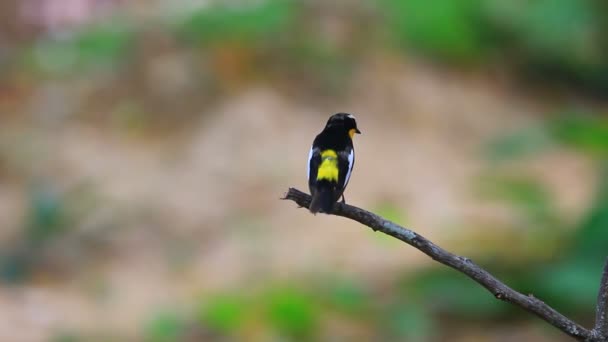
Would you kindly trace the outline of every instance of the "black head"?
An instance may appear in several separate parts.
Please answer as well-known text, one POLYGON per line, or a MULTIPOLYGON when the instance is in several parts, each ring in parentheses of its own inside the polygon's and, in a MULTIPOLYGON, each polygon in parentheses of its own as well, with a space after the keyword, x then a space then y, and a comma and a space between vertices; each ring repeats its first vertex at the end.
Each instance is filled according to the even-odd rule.
POLYGON ((338 113, 331 116, 328 121, 325 128, 337 128, 344 129, 349 135, 352 138, 355 133, 359 134, 361 133, 357 126, 356 121, 353 115, 346 113, 338 113))

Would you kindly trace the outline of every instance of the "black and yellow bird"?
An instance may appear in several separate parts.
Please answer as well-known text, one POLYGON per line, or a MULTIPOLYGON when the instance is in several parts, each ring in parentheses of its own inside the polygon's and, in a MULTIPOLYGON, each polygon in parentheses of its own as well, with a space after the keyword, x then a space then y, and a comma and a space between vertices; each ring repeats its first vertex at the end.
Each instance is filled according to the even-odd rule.
POLYGON ((312 199, 309 209, 312 213, 322 212, 331 213, 334 204, 341 196, 344 203, 343 193, 348 183, 354 165, 355 157, 352 139, 355 133, 360 134, 354 116, 347 113, 338 113, 331 116, 322 132, 315 137, 309 154, 308 165, 308 181, 312 199))

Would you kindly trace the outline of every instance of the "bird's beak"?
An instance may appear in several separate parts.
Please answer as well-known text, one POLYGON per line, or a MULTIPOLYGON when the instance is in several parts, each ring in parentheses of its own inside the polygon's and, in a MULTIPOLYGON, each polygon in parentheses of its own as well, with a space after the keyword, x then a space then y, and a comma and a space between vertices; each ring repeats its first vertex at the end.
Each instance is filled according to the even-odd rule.
POLYGON ((359 129, 355 129, 355 131, 357 134, 361 134, 361 131, 359 129))

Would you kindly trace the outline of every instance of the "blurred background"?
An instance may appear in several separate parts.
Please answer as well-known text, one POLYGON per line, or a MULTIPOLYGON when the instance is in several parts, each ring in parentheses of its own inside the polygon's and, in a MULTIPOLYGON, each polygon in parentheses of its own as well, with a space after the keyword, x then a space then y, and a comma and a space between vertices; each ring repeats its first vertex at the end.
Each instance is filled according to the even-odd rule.
POLYGON ((310 213, 279 199, 291 185, 306 191, 306 160, 310 144, 333 112, 353 112, 363 133, 356 137, 357 162, 346 196, 349 203, 366 208, 413 229, 459 255, 468 256, 519 291, 535 295, 588 327, 592 324, 602 265, 608 254, 608 4, 602 0, 473 0, 451 1, 399 0, 362 1, 205 0, 2 0, 0 10, 0 341, 568 341, 557 330, 519 309, 499 301, 463 275, 439 265, 412 248, 345 219, 310 213))

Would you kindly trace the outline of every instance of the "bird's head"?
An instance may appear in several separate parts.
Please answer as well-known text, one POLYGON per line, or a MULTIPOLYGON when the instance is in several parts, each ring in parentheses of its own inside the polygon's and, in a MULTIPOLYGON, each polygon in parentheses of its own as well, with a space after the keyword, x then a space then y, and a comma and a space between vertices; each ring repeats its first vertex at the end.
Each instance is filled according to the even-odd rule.
POLYGON ((340 128, 345 130, 349 135, 352 139, 355 133, 357 134, 361 134, 361 131, 357 127, 356 120, 352 114, 344 113, 338 113, 331 116, 328 121, 326 125, 326 129, 329 128, 340 128))

